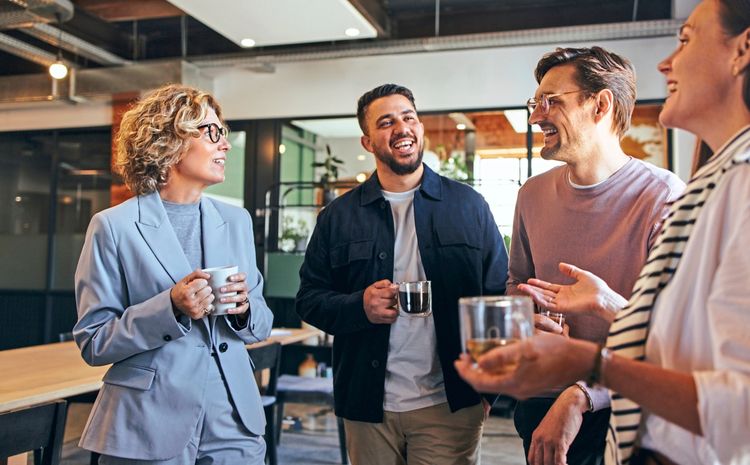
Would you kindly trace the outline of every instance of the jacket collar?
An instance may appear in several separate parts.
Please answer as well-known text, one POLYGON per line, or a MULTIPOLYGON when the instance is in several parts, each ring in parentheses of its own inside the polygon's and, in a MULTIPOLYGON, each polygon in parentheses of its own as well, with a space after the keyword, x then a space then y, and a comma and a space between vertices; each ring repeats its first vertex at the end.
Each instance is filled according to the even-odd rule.
MULTIPOLYGON (((138 227, 144 239, 148 244, 151 250, 175 283, 192 271, 170 222, 158 192, 149 194, 138 197, 139 215, 138 227)), ((214 205, 206 196, 202 196, 200 201, 203 255, 205 267, 223 266, 231 263, 233 259, 229 245, 229 234, 226 222, 214 205)))
MULTIPOLYGON (((420 187, 420 192, 424 195, 438 201, 442 199, 442 183, 439 175, 432 170, 425 164, 423 164, 424 169, 420 187)), ((381 186, 376 172, 362 185, 360 206, 364 206, 383 198, 381 186)))

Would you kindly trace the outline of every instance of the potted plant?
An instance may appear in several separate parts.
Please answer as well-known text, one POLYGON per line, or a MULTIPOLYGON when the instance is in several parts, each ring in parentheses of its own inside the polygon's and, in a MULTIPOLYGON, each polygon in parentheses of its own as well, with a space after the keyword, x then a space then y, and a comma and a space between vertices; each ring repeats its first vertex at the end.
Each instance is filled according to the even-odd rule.
POLYGON ((440 168, 438 173, 448 178, 458 181, 466 181, 470 178, 466 162, 459 154, 453 154, 451 157, 441 162, 440 168))
POLYGON ((306 242, 309 232, 307 222, 302 219, 296 219, 290 216, 284 216, 282 223, 281 234, 279 238, 279 249, 285 252, 304 252, 306 246, 306 242))
POLYGON ((327 157, 321 162, 313 162, 313 168, 322 168, 323 172, 320 179, 320 183, 323 188, 323 204, 326 205, 336 197, 334 183, 337 181, 339 172, 339 167, 343 165, 344 161, 332 155, 330 147, 327 143, 326 146, 327 157))

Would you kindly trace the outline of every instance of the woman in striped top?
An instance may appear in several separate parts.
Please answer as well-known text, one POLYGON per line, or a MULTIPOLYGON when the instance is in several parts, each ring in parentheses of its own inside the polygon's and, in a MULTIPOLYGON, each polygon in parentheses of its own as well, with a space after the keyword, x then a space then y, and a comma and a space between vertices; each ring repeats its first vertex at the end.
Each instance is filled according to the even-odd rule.
MULTIPOLYGON (((707 143, 715 154, 694 174, 683 195, 674 204, 625 309, 614 308, 610 304, 618 301, 604 283, 589 273, 568 265, 561 265, 578 283, 567 287, 535 280, 526 288, 540 305, 561 311, 594 313, 613 322, 606 346, 547 334, 538 335, 519 345, 494 350, 479 360, 480 369, 474 369, 465 355, 455 363, 460 375, 480 391, 503 392, 523 399, 550 387, 587 379, 611 389, 613 410, 608 447, 607 463, 684 464, 750 464, 750 287, 747 276, 750 269, 750 248, 744 239, 750 228, 750 0, 703 0, 680 29, 678 49, 658 66, 667 79, 668 96, 659 119, 666 126, 688 130, 707 143), (505 374, 497 368, 520 357, 517 370, 505 374)), ((542 463, 563 464, 566 458, 550 455, 542 463)))

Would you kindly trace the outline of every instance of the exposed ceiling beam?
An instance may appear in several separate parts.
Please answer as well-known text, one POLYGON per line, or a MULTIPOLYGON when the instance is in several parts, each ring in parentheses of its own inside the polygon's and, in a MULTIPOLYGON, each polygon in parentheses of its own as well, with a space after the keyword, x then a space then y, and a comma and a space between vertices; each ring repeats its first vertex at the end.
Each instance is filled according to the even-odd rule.
POLYGON ((100 64, 107 65, 125 65, 130 64, 130 62, 100 47, 94 45, 73 35, 46 24, 37 24, 32 27, 19 29, 21 31, 36 38, 54 46, 58 47, 100 64))
POLYGON ((382 2, 378 0, 348 0, 359 12, 377 31, 377 35, 381 38, 386 38, 390 37, 390 23, 388 15, 386 11, 383 7, 382 2))
POLYGON ((6 52, 24 59, 38 64, 47 67, 57 60, 57 56, 39 48, 17 39, 6 34, 0 33, 0 49, 6 52))
POLYGON ((74 3, 81 9, 106 21, 127 21, 180 16, 184 14, 182 10, 165 0, 140 0, 136 1, 128 0, 74 0, 74 3))

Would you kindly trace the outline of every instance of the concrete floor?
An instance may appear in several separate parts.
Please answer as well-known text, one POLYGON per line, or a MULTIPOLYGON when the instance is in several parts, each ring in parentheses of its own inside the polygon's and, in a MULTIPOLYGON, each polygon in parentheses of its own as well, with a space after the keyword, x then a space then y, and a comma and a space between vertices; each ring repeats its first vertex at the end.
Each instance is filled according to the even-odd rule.
MULTIPOLYGON (((283 431, 278 451, 280 465, 303 465, 336 464, 341 463, 335 417, 329 410, 318 407, 292 404, 288 404, 285 409, 285 415, 299 418, 296 431, 290 430, 283 431)), ((486 422, 482 439, 481 463, 485 465, 525 465, 521 440, 517 437, 511 419, 492 415, 486 422)), ((61 465, 89 465, 89 453, 77 447, 78 438, 88 415, 90 404, 70 404, 61 465)))

